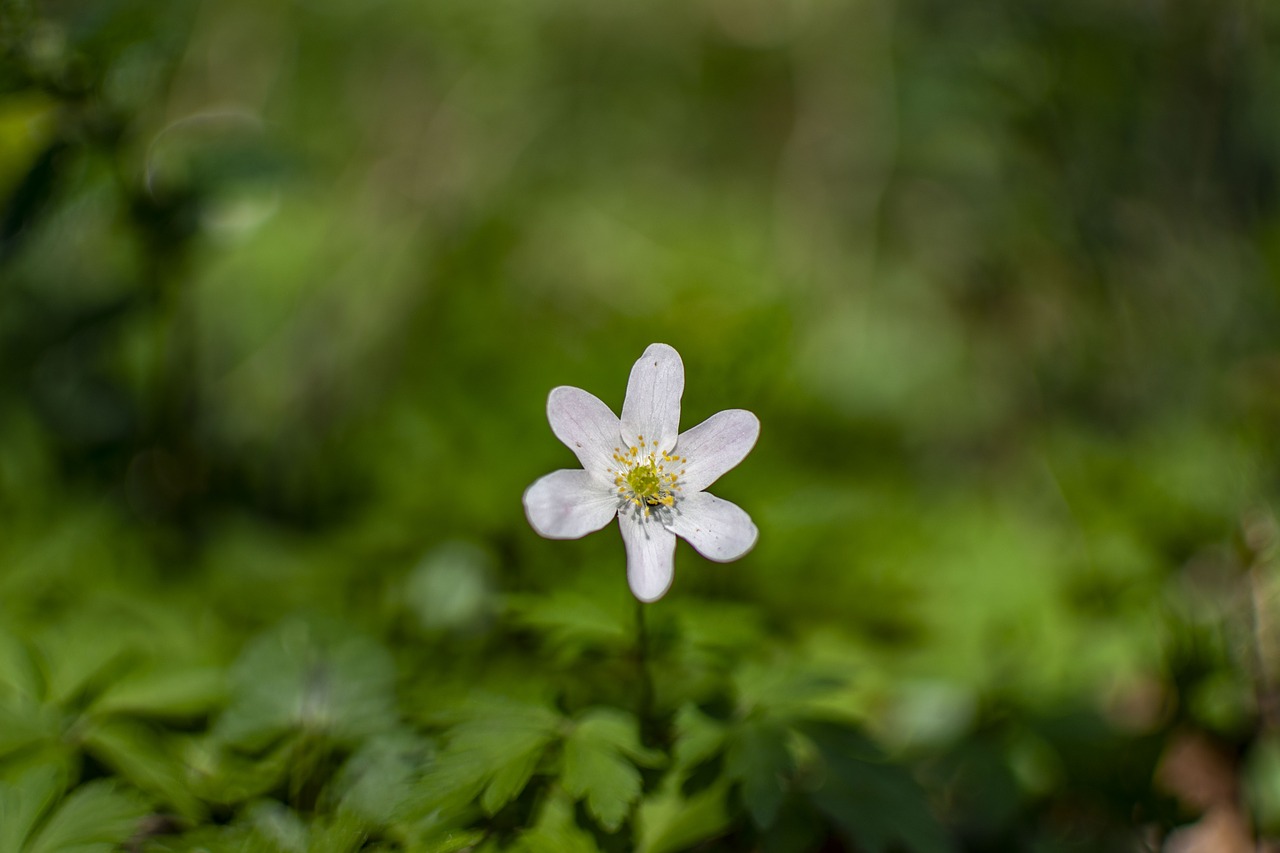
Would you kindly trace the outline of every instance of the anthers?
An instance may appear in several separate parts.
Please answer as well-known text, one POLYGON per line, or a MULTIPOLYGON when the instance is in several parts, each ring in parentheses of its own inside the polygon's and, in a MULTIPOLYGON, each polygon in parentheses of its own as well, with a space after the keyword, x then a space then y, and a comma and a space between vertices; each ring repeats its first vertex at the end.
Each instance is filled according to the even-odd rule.
POLYGON ((614 448, 613 457, 616 467, 610 469, 620 500, 633 506, 637 512, 642 511, 647 518, 652 510, 673 509, 680 496, 680 478, 684 473, 683 466, 688 459, 659 450, 657 441, 649 442, 642 435, 637 437, 637 444, 624 449, 619 447, 614 448))

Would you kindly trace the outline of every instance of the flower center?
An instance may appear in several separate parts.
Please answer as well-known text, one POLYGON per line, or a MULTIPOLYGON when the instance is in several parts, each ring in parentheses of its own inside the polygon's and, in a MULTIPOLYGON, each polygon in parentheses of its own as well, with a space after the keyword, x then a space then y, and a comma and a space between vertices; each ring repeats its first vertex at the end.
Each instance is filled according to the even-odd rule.
POLYGON ((683 465, 687 459, 658 450, 656 441, 646 443, 644 436, 637 436, 637 444, 626 449, 614 448, 613 458, 616 466, 610 469, 620 500, 633 505, 637 511, 643 510, 645 517, 650 514, 651 509, 673 508, 679 496, 680 487, 679 478, 684 472, 683 465))

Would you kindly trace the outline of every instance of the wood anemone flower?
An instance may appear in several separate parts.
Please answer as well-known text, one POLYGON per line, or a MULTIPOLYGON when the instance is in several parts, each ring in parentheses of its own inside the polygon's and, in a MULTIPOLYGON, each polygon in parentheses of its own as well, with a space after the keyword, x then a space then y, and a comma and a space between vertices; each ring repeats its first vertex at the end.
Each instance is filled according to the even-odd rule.
POLYGON ((737 465, 756 444, 760 426, 755 414, 742 409, 723 410, 682 434, 678 432, 685 369, 677 351, 664 343, 651 344, 631 370, 620 420, 600 399, 580 388, 561 386, 550 391, 547 407, 552 432, 576 455, 583 468, 554 471, 533 483, 522 496, 526 514, 534 530, 548 539, 575 539, 602 528, 617 517, 627 556, 627 576, 633 595, 642 602, 658 601, 671 587, 676 536, 682 537, 706 558, 723 563, 743 557, 755 544, 759 532, 744 509, 704 491, 723 474, 737 465))

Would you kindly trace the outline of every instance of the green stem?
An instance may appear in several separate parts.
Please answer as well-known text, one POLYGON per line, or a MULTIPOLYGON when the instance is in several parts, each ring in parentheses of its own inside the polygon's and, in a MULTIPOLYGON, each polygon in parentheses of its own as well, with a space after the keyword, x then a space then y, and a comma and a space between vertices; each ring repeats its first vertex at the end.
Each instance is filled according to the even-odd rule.
POLYGON ((652 742, 655 728, 653 717, 654 687, 649 662, 649 639, 645 615, 646 605, 637 600, 636 619, 636 657, 639 673, 639 689, 638 712, 642 740, 647 743, 652 742))

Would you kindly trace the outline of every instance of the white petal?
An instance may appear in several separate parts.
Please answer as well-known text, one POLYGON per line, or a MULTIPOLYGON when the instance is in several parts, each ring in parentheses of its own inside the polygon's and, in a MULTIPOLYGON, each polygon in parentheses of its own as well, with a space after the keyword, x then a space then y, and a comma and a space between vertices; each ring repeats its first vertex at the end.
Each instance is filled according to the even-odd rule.
POLYGON ((619 523, 627 555, 627 574, 630 587, 635 597, 642 602, 648 603, 660 599, 670 587, 673 579, 673 561, 676 537, 655 520, 643 521, 633 513, 625 513, 619 516, 619 523))
POLYGON ((755 445, 761 428, 758 418, 750 411, 735 409, 720 412, 680 435, 675 452, 688 460, 683 466, 685 472, 681 479, 682 486, 688 491, 697 492, 704 490, 723 474, 737 465, 755 445))
POLYGON ((550 391, 547 406, 548 419, 553 432, 578 458, 586 470, 599 477, 604 477, 611 466, 614 449, 621 445, 620 422, 607 405, 585 390, 569 386, 559 386, 550 391))
POLYGON ((743 556, 754 546, 759 533, 747 513, 735 504, 718 498, 706 492, 695 492, 678 501, 674 515, 667 524, 670 530, 687 541, 704 556, 713 561, 724 562, 735 560, 743 556))
POLYGON ((656 343, 650 345, 631 370, 621 416, 621 430, 623 439, 630 445, 637 445, 639 436, 643 436, 646 442, 657 442, 660 452, 674 448, 678 434, 680 403, 684 387, 684 370, 681 358, 675 349, 665 344, 656 343))
POLYGON ((575 539, 600 529, 609 523, 617 513, 618 503, 616 496, 610 488, 584 470, 558 470, 539 479, 524 492, 523 501, 527 517, 534 530, 544 537, 558 539, 575 539))

